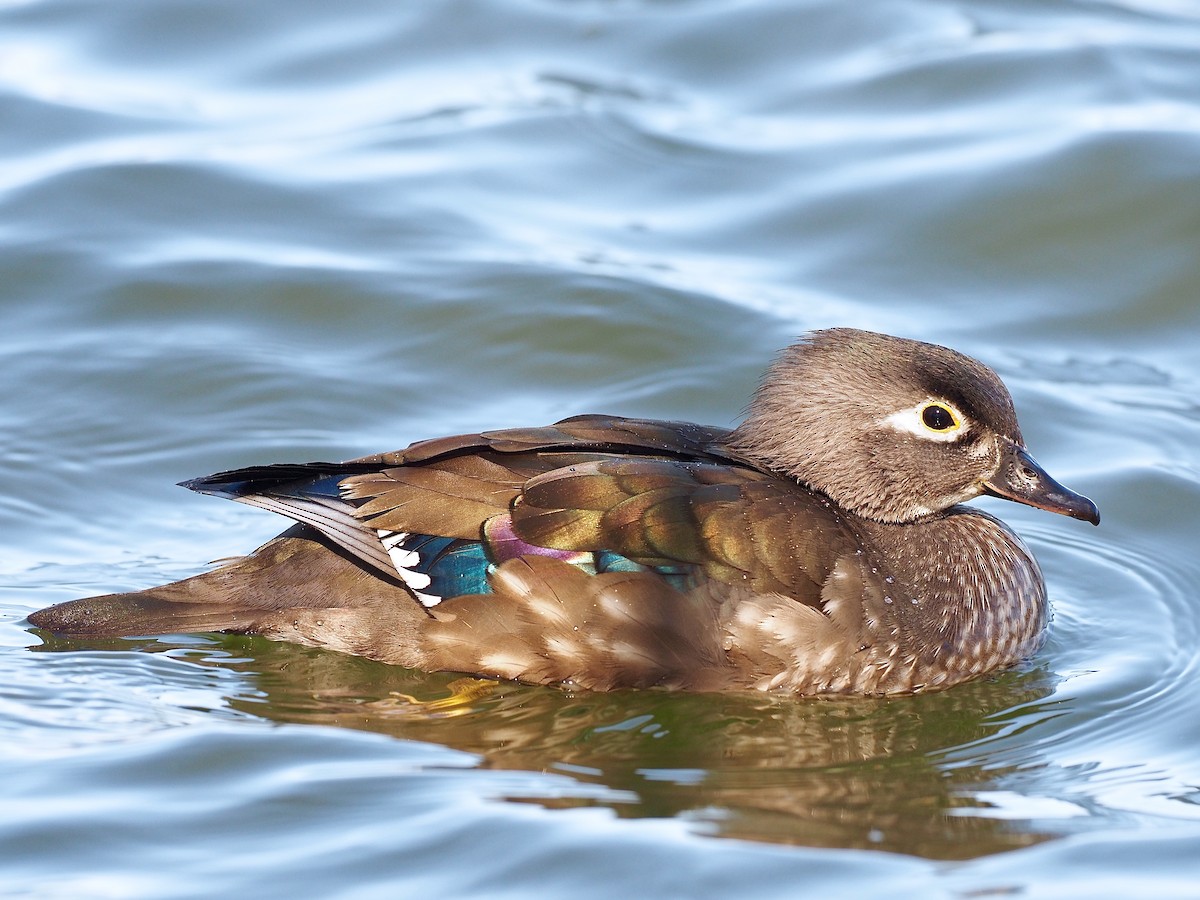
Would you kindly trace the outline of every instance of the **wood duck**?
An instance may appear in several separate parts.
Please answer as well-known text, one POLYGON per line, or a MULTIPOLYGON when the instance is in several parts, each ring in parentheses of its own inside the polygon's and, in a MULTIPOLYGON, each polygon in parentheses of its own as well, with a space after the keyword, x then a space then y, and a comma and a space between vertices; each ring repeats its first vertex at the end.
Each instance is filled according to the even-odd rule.
POLYGON ((298 523, 251 554, 200 575, 149 590, 70 601, 32 614, 33 625, 75 637, 218 631, 262 635, 415 668, 597 690, 660 687, 700 690, 774 689, 805 695, 896 695, 943 688, 1017 662, 1039 649, 1046 623, 1046 589, 1037 563, 1016 535, 995 517, 959 504, 986 493, 1099 524, 1097 506, 1054 481, 1025 450, 1010 395, 991 368, 939 345, 837 327, 812 333, 783 352, 766 375, 737 429, 586 414, 544 428, 518 428, 420 442, 400 451, 345 462, 261 465, 184 482, 184 486, 281 513, 298 523))

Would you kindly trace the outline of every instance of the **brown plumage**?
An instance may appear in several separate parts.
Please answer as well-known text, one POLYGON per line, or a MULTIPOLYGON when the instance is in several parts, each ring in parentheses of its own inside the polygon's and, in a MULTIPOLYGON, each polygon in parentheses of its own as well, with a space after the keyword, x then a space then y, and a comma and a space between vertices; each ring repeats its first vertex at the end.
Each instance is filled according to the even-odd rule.
POLYGON ((897 694, 944 687, 1018 661, 1038 648, 1045 625, 1045 590, 1037 564, 1015 535, 993 517, 957 504, 986 492, 1098 523, 1095 505, 1051 480, 1024 450, 1010 396, 990 368, 943 347, 848 329, 815 332, 783 353, 764 379, 744 423, 734 431, 679 423, 582 415, 545 428, 514 429, 421 442, 404 450, 343 463, 261 466, 198 479, 187 486, 282 513, 299 523, 254 553, 207 573, 150 590, 72 601, 31 615, 36 626, 79 637, 215 630, 259 634, 414 667, 600 690, 655 686, 701 690, 778 689, 804 694, 897 694))

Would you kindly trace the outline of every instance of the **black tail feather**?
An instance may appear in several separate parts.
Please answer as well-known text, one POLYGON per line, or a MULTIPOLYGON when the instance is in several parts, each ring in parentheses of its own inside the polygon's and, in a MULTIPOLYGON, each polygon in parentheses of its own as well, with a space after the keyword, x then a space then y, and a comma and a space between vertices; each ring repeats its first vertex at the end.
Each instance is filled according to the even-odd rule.
POLYGON ((233 498, 255 494, 289 492, 283 489, 298 487, 330 477, 342 477, 378 470, 378 464, 312 462, 296 464, 287 463, 255 466, 221 472, 180 482, 181 486, 200 493, 233 498))

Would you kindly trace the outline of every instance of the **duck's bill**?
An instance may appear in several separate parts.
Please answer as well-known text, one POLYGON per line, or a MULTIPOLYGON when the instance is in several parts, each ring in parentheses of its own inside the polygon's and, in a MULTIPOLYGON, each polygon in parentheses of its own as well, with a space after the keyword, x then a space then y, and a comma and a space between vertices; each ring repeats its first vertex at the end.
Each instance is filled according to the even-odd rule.
POLYGON ((1098 525, 1100 521, 1100 514, 1096 505, 1089 499, 1064 487, 1051 477, 1032 457, 1024 448, 1014 444, 1010 444, 995 476, 983 484, 985 493, 1052 512, 1069 516, 1098 525))

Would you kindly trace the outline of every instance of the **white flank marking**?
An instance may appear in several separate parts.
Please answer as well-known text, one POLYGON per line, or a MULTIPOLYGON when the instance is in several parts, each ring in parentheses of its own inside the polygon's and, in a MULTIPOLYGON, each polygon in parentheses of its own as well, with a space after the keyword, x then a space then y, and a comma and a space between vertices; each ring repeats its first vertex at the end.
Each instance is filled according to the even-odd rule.
POLYGON ((401 545, 410 537, 409 533, 385 531, 378 532, 382 544, 387 551, 400 576, 406 585, 425 607, 434 607, 445 598, 426 593, 422 593, 421 589, 428 587, 431 583, 431 576, 412 569, 421 562, 419 551, 410 550, 401 545))
POLYGON ((420 591, 414 590, 413 592, 418 601, 427 608, 431 608, 439 604, 444 598, 424 593, 420 591))

